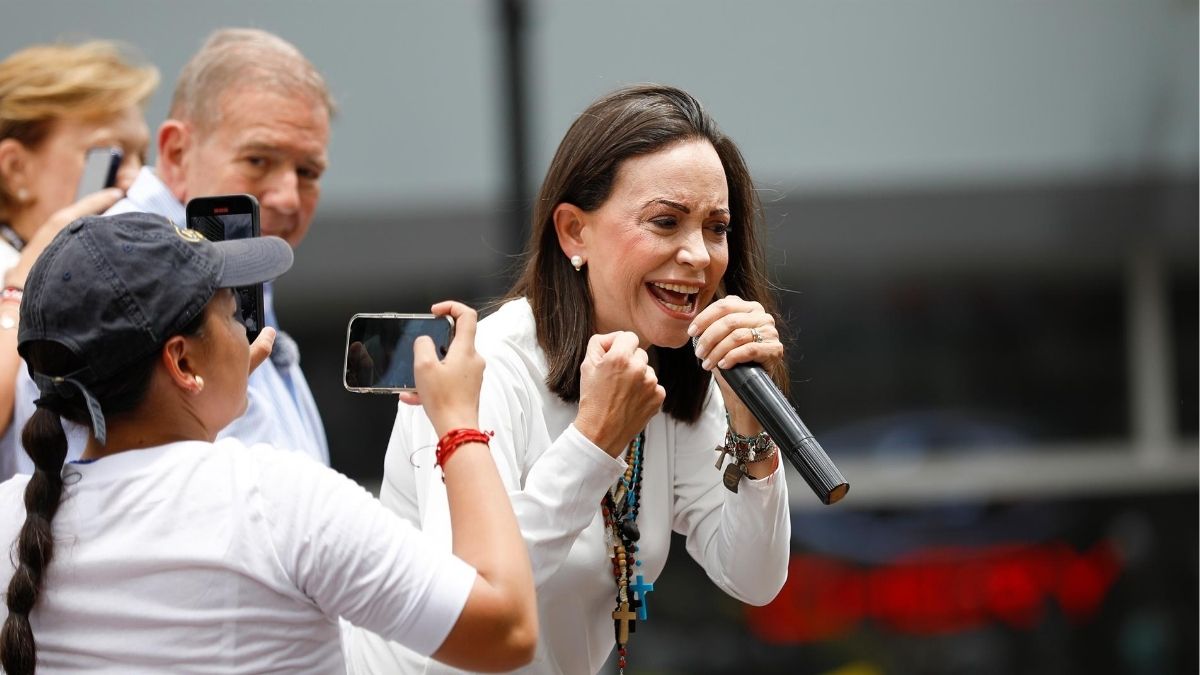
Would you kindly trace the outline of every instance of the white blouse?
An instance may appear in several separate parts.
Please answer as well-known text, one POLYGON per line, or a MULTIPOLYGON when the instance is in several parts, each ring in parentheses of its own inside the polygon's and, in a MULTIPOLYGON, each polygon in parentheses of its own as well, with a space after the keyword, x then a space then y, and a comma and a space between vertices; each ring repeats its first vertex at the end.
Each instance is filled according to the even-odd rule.
MULTIPOLYGON (((519 673, 596 673, 603 665, 615 645, 613 618, 617 592, 600 505, 603 495, 625 470, 625 460, 612 458, 572 427, 578 406, 564 402, 546 388, 546 358, 537 344, 532 311, 525 300, 514 300, 479 323, 476 344, 487 362, 480 404, 480 428, 496 431, 490 446, 529 549, 538 596, 540 634, 536 658, 519 673)), ((790 521, 786 483, 780 470, 761 480, 742 479, 739 493, 728 492, 722 485, 714 448, 723 442, 726 425, 724 405, 716 383, 711 382, 701 418, 694 424, 681 423, 660 412, 646 426, 638 528, 641 534, 634 578, 654 583, 666 562, 672 530, 685 536, 687 550, 722 590, 750 604, 765 604, 775 597, 785 581, 790 543, 790 521)), ((386 456, 381 501, 449 549, 451 537, 444 485, 434 465, 435 433, 421 409, 401 404, 386 456)), ((461 673, 363 631, 352 631, 347 640, 349 672, 461 673)), ((654 621, 654 594, 648 593, 648 620, 654 621)), ((637 634, 630 639, 630 659, 636 662, 637 634)))

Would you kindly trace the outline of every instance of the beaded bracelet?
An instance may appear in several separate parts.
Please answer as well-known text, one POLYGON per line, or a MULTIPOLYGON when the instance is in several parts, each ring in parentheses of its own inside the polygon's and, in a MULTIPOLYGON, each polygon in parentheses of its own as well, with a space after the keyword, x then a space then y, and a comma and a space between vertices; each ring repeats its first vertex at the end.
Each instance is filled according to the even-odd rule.
POLYGON ((726 468, 723 477, 723 485, 731 491, 736 493, 742 476, 747 474, 747 464, 771 458, 777 453, 778 447, 766 430, 754 436, 743 436, 734 431, 731 425, 727 427, 724 444, 715 448, 719 454, 716 463, 716 468, 720 469, 726 456, 732 456, 732 461, 726 468))
POLYGON ((443 468, 443 483, 445 480, 444 469, 446 460, 464 443, 479 442, 487 445, 490 438, 494 436, 494 431, 485 432, 476 429, 462 428, 449 431, 439 439, 435 454, 435 465, 443 468))
POLYGON ((778 451, 778 447, 768 433, 764 431, 752 436, 742 436, 729 427, 726 434, 725 443, 726 451, 732 454, 736 463, 743 464, 769 459, 778 451))
POLYGON ((7 286, 0 293, 0 302, 8 302, 16 304, 20 304, 23 298, 23 289, 15 286, 7 286))

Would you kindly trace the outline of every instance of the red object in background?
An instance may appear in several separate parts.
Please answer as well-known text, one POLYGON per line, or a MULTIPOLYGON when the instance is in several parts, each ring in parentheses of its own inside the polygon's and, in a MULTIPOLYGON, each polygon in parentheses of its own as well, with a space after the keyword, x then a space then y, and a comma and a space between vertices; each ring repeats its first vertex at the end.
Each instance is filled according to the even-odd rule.
POLYGON ((747 607, 747 622, 753 636, 767 643, 804 643, 838 638, 853 631, 864 621, 872 621, 898 632, 921 635, 954 633, 995 620, 1023 630, 1037 626, 1050 602, 1056 602, 1065 615, 1080 622, 1094 615, 1121 571, 1121 563, 1111 542, 1101 541, 1086 552, 1077 552, 1065 543, 1000 545, 980 549, 950 548, 925 550, 879 567, 858 566, 822 556, 798 555, 791 557, 788 582, 775 600, 764 607, 747 607))

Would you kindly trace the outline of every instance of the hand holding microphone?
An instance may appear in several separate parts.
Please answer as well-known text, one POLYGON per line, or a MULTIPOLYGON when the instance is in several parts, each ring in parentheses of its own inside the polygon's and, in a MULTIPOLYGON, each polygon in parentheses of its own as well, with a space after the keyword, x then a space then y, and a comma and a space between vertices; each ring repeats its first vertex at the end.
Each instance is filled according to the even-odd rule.
POLYGON ((704 368, 719 371, 724 381, 723 392, 731 392, 733 396, 726 395, 726 408, 732 411, 735 405, 742 404, 763 427, 784 455, 801 474, 823 503, 832 504, 844 497, 849 488, 848 483, 800 419, 787 399, 770 378, 761 365, 783 358, 783 351, 772 315, 766 312, 759 303, 743 300, 735 296, 726 296, 703 310, 693 323, 692 342, 704 368))

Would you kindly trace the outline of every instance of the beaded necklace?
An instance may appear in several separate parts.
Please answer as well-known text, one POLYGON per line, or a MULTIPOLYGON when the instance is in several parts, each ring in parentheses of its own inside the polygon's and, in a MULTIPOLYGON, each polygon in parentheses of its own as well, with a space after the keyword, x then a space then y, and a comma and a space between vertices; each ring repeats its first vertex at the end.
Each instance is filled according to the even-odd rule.
POLYGON ((644 430, 629 445, 626 452, 627 471, 604 496, 601 504, 617 590, 616 607, 612 613, 618 654, 619 673, 623 675, 626 664, 626 647, 630 633, 635 632, 637 619, 647 619, 646 593, 653 589, 653 584, 645 584, 639 574, 637 584, 632 583, 635 567, 640 567, 642 563, 636 556, 640 534, 636 521, 640 506, 644 437, 644 430))

